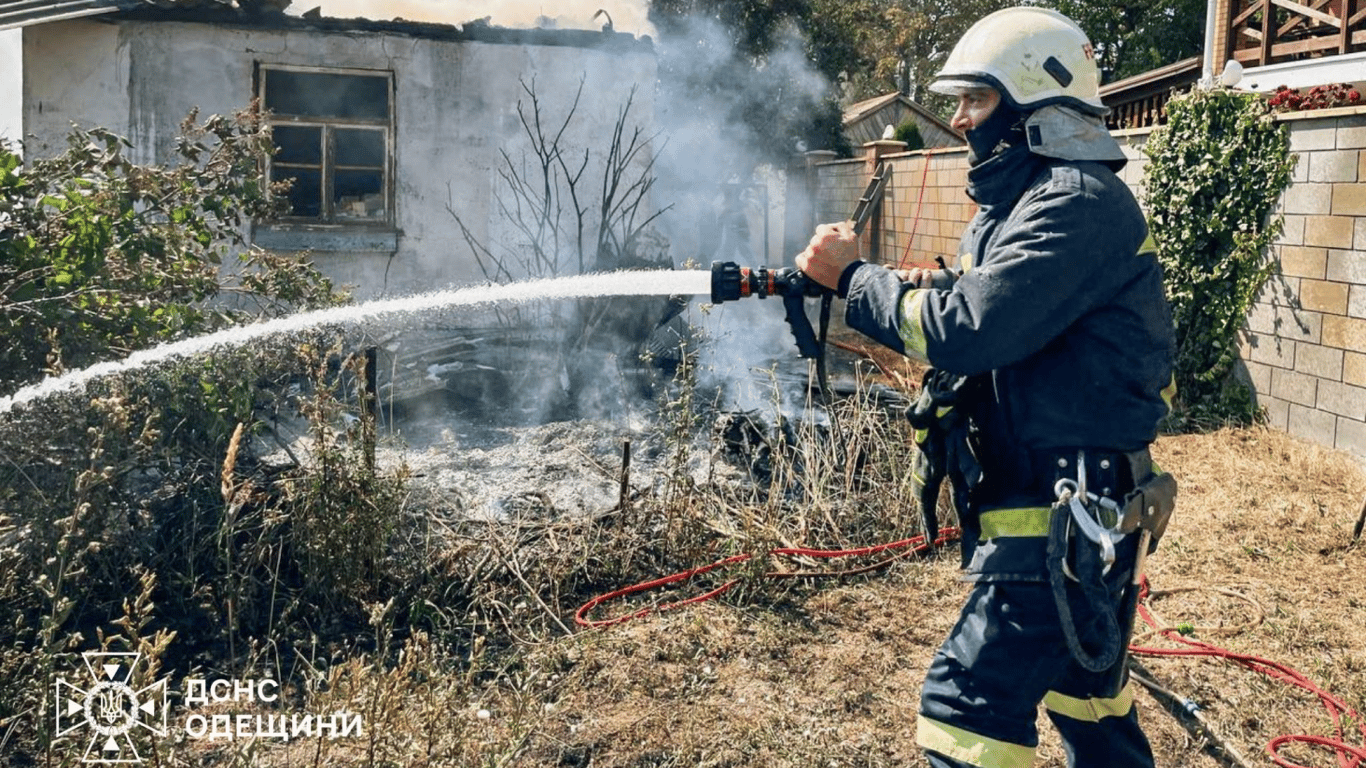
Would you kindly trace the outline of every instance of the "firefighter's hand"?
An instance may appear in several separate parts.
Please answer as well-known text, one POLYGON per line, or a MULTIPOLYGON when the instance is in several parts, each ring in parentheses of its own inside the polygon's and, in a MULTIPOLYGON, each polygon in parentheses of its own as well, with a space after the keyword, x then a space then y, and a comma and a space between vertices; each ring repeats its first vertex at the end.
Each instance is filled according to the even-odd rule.
POLYGON ((931 287, 932 281, 932 270, 921 268, 913 268, 911 269, 894 269, 893 271, 902 282, 907 283, 916 288, 926 288, 931 287))
POLYGON ((795 258, 796 267, 814 281, 830 289, 838 289, 841 275, 849 265, 859 260, 859 243, 850 221, 819 225, 807 248, 795 258))

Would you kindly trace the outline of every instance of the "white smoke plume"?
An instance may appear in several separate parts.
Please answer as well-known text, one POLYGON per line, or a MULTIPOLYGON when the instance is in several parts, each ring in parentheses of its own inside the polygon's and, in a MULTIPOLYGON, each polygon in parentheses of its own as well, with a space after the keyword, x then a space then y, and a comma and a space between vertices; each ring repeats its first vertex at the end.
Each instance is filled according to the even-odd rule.
MULTIPOLYGON (((830 91, 831 85, 806 58, 804 41, 796 28, 783 29, 761 68, 771 77, 756 77, 733 47, 732 33, 712 18, 696 18, 674 25, 672 34, 661 33, 648 21, 648 0, 500 0, 296 0, 288 12, 299 15, 318 7, 323 17, 416 21, 459 25, 486 19, 491 25, 514 28, 600 29, 609 19, 615 32, 651 36, 661 63, 660 78, 646 104, 646 126, 657 127, 654 207, 671 207, 654 225, 667 242, 674 265, 706 268, 714 260, 733 260, 747 266, 790 266, 792 255, 771 249, 784 240, 780 218, 768 229, 765 206, 780 212, 785 202, 781 186, 766 185, 765 178, 782 177, 787 168, 766 166, 773 156, 755 145, 754 115, 781 116, 802 104, 816 103, 830 91), (748 232, 741 246, 721 231, 737 205, 743 205, 748 232), (738 201, 727 199, 725 189, 743 189, 738 201)), ((701 335, 699 379, 724 391, 733 408, 762 411, 774 407, 775 389, 791 390, 791 383, 775 380, 774 368, 804 370, 783 314, 780 298, 726 304, 707 312, 699 311, 700 298, 686 316, 701 335)), ((795 159, 798 141, 773 127, 767 134, 791 146, 795 159)), ((794 194, 805 185, 787 185, 786 194, 794 194)), ((623 346, 624 358, 635 354, 623 346)))
POLYGON ((615 31, 639 35, 653 35, 654 31, 647 18, 647 3, 642 0, 623 2, 611 0, 559 0, 549 3, 532 0, 502 0, 492 3, 485 0, 302 0, 296 1, 288 11, 298 15, 317 7, 325 17, 346 18, 362 18, 384 21, 398 19, 422 22, 460 24, 487 18, 492 25, 514 28, 600 29, 609 17, 615 31), (606 17, 596 16, 599 10, 606 11, 606 17))

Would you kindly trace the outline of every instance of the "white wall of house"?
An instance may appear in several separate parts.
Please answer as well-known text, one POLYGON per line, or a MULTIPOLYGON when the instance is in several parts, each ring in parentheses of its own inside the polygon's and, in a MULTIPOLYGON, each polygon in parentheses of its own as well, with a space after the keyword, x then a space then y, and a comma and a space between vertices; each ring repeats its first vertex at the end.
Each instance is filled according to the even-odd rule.
POLYGON ((22 126, 21 102, 22 86, 22 33, 20 29, 0 31, 0 137, 15 142, 21 140, 22 126))
MULTIPOLYGON (((357 287, 357 296, 394 295, 486 280, 446 206, 455 209, 481 242, 495 245, 516 240, 496 210, 495 195, 505 187, 498 174, 503 152, 520 161, 528 143, 516 110, 519 101, 531 108, 520 82, 535 83, 547 129, 560 127, 582 79, 583 100, 561 143, 578 156, 590 149, 595 158, 606 151, 613 124, 633 85, 639 85, 631 118, 652 134, 655 58, 644 44, 609 50, 573 46, 429 39, 391 33, 233 27, 199 23, 81 20, 33 26, 24 31, 24 117, 27 131, 39 137, 30 148, 41 155, 60 150, 69 125, 104 126, 131 138, 139 162, 171 161, 179 124, 194 107, 203 115, 235 112, 251 102, 256 65, 354 68, 394 73, 393 227, 350 240, 345 227, 288 234, 258 230, 258 239, 279 249, 302 242, 323 243, 329 250, 313 250, 314 261, 335 279, 357 287)), ((599 188, 600 170, 590 165, 585 186, 592 192, 599 188)))

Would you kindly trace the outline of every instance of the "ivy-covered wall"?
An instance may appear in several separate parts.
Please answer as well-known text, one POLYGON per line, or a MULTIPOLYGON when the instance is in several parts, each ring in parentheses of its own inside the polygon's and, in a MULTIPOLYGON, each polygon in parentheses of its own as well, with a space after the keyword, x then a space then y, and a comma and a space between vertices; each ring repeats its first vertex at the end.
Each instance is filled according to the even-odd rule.
MULTIPOLYGON (((1284 229, 1268 254, 1280 267, 1256 299, 1240 339, 1238 375, 1251 384, 1273 427, 1366 458, 1366 107, 1278 114, 1289 132, 1291 152, 1297 156, 1292 182, 1277 208, 1284 217, 1284 229)), ((931 264, 935 255, 953 255, 958 234, 976 210, 962 192, 967 168, 965 150, 886 154, 893 172, 878 227, 881 261, 931 264), (914 227, 915 238, 908 252, 906 245, 914 227)), ((818 217, 828 221, 849 215, 868 181, 868 163, 856 160, 828 163, 817 166, 818 217)), ((1116 132, 1131 161, 1120 176, 1138 192, 1148 160, 1141 149, 1152 129, 1116 132)))

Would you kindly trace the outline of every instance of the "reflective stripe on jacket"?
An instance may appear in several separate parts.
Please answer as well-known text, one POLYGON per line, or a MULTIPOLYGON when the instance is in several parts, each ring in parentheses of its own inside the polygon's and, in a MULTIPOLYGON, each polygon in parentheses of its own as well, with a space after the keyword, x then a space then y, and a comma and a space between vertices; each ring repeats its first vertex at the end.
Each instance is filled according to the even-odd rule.
MULTIPOLYGON (((1155 440, 1158 422, 1169 410, 1163 394, 1173 377, 1174 331, 1155 254, 1143 247, 1148 231, 1135 197, 1109 166, 1096 162, 1051 160, 1018 145, 974 167, 969 174, 969 192, 980 208, 962 237, 957 259, 962 273, 949 289, 914 289, 902 283, 892 271, 868 265, 855 268, 849 279, 845 318, 849 326, 892 348, 955 374, 989 376, 986 399, 970 410, 979 431, 986 485, 999 493, 978 506, 986 523, 991 507, 1041 507, 1053 501, 1034 490, 1008 487, 1020 458, 1052 449, 1080 447, 1118 451, 1138 450, 1155 440)), ((1004 536, 990 537, 983 526, 987 552, 977 552, 975 569, 999 545, 1027 544, 1004 536)), ((1000 563, 1000 575, 1035 570, 1034 562, 1000 563)), ((1037 550, 1033 540, 1019 554, 1037 550)))

